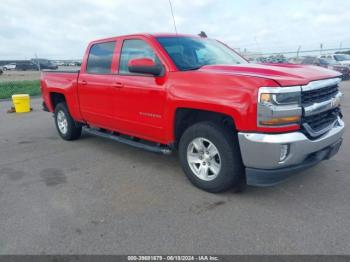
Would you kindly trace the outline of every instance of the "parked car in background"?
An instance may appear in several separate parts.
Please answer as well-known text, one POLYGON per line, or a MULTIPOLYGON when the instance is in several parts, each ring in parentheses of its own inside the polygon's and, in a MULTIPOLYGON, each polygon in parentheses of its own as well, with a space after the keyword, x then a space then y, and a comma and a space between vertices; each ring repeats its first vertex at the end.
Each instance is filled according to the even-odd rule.
POLYGON ((29 61, 25 61, 23 62, 19 62, 16 64, 16 68, 14 69, 22 71, 31 70, 38 70, 38 66, 35 64, 29 61))
POLYGON ((31 59, 31 62, 37 65, 38 68, 40 65, 40 70, 48 69, 51 70, 56 70, 58 69, 58 65, 51 62, 50 60, 46 59, 31 59))
POLYGON ((335 63, 334 61, 321 58, 319 59, 319 63, 318 65, 323 67, 337 71, 341 73, 342 73, 342 79, 345 80, 349 80, 350 78, 350 67, 345 65, 335 63))
POLYGON ((64 66, 65 63, 60 61, 54 61, 54 64, 58 66, 64 66))
POLYGON ((333 61, 334 63, 344 65, 350 67, 350 55, 346 54, 331 54, 327 55, 322 55, 318 58, 322 58, 325 59, 329 61, 333 61))
POLYGON ((254 62, 261 63, 285 63, 287 62, 287 58, 283 55, 271 55, 267 57, 259 57, 255 59, 254 58, 254 62))
POLYGON ((330 59, 328 60, 329 59, 320 58, 312 56, 306 56, 304 57, 294 58, 289 60, 289 62, 296 64, 304 64, 315 65, 319 66, 333 70, 340 72, 342 75, 342 79, 345 80, 349 80, 350 78, 350 68, 347 66, 339 64, 330 59))
POLYGON ((3 71, 10 70, 15 70, 16 68, 16 63, 8 63, 10 64, 3 65, 2 68, 3 71))
POLYGON ((56 70, 58 69, 58 66, 50 62, 48 63, 40 63, 40 69, 43 70, 43 69, 56 70))

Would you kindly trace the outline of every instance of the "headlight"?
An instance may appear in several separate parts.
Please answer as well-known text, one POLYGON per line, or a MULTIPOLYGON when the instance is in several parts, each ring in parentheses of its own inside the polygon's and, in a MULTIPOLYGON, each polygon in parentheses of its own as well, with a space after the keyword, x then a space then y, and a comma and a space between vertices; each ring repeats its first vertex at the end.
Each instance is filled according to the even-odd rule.
POLYGON ((300 103, 301 95, 301 86, 294 86, 292 87, 278 87, 274 88, 270 87, 260 87, 258 95, 258 126, 262 126, 277 127, 300 123, 300 120, 302 111, 300 103))
POLYGON ((263 103, 269 103, 277 105, 283 105, 294 104, 298 104, 300 99, 300 94, 296 92, 292 93, 279 93, 275 94, 267 93, 262 93, 260 97, 260 101, 263 103))

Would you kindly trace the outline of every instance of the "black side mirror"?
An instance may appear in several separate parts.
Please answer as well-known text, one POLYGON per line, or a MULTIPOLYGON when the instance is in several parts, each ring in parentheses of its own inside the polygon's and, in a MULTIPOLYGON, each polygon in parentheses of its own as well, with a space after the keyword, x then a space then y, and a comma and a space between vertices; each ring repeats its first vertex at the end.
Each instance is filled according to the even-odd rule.
POLYGON ((128 69, 130 72, 142 74, 148 74, 156 76, 160 76, 163 72, 163 67, 160 65, 155 63, 152 59, 148 58, 136 58, 138 59, 133 59, 129 61, 128 65, 128 69))

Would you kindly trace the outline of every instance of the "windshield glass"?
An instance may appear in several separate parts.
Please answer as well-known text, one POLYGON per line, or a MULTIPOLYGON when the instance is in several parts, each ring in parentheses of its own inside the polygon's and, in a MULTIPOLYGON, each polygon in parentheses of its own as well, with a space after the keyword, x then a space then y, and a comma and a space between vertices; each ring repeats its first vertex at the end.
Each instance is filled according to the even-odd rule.
POLYGON ((191 70, 195 70, 205 65, 224 64, 238 64, 249 63, 237 54, 232 50, 221 43, 215 40, 203 38, 189 37, 157 37, 158 42, 159 42, 169 55, 172 60, 179 70, 184 71, 191 70))
POLYGON ((334 55, 335 59, 335 60, 340 61, 350 60, 350 55, 344 54, 336 54, 338 55, 334 55))

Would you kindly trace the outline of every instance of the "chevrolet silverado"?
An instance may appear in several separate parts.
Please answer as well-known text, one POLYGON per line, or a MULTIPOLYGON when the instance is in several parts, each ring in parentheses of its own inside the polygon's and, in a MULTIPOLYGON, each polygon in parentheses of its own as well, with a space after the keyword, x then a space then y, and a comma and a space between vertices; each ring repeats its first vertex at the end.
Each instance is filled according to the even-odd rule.
POLYGON ((111 139, 154 152, 168 154, 176 149, 184 172, 194 185, 209 192, 220 192, 245 184, 259 186, 267 186, 277 184, 299 171, 312 166, 336 154, 341 144, 344 130, 340 105, 342 94, 338 88, 341 76, 338 72, 316 66, 287 64, 251 64, 229 47, 219 41, 190 35, 166 34, 136 34, 93 41, 87 46, 80 71, 43 71, 41 78, 41 86, 44 109, 53 113, 58 133, 65 140, 79 139, 83 130, 87 133, 111 139))

